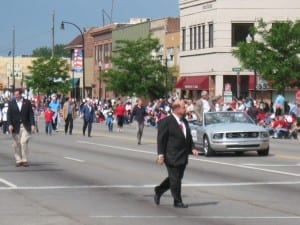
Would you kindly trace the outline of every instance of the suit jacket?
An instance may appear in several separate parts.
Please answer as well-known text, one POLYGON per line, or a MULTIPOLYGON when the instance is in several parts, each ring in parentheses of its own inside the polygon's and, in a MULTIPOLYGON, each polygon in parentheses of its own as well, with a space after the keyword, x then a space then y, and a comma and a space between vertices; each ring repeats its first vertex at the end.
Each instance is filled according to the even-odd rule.
POLYGON ((91 112, 89 109, 88 105, 85 104, 83 107, 82 114, 83 112, 83 119, 86 121, 93 122, 95 118, 95 111, 94 106, 91 106, 91 112))
POLYGON ((32 105, 30 101, 26 99, 23 99, 22 106, 20 112, 16 101, 15 99, 10 102, 9 103, 7 115, 7 119, 8 125, 12 125, 13 127, 13 133, 19 133, 20 131, 20 126, 22 122, 23 124, 23 125, 28 132, 31 132, 31 125, 35 125, 34 114, 32 107, 32 105))
MULTIPOLYGON (((68 111, 69 103, 68 101, 64 103, 62 112, 63 116, 63 119, 66 120, 68 115, 68 111)), ((72 103, 72 118, 74 119, 76 116, 76 108, 75 103, 72 103)))
POLYGON ((186 165, 188 162, 188 154, 192 154, 192 150, 194 146, 190 129, 187 120, 183 119, 186 129, 186 138, 176 119, 172 114, 161 121, 158 127, 157 143, 158 155, 164 155, 166 165, 171 166, 177 166, 186 165))

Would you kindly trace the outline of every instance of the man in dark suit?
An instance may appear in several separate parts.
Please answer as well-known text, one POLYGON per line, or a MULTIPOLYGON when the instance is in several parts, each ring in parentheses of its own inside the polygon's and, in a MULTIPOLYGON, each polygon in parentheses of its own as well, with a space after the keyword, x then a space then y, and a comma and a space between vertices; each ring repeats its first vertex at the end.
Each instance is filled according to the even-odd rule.
POLYGON ((85 136, 86 128, 88 128, 88 137, 91 137, 92 124, 95 119, 95 110, 94 108, 92 99, 88 99, 86 104, 83 107, 82 113, 83 115, 83 122, 84 120, 83 127, 83 136, 85 136))
POLYGON ((184 117, 186 112, 184 100, 175 100, 172 106, 172 114, 161 121, 158 128, 157 142, 158 150, 158 156, 157 163, 161 165, 165 163, 168 173, 168 177, 159 185, 155 187, 155 193, 154 200, 157 205, 161 204, 160 203, 160 198, 163 194, 165 192, 170 188, 174 201, 174 208, 185 208, 189 207, 182 202, 181 193, 181 183, 188 160, 188 155, 191 154, 198 156, 198 151, 194 148, 194 144, 192 138, 191 132, 187 121, 184 117))
POLYGON ((15 98, 11 101, 9 103, 7 115, 7 121, 9 130, 11 133, 14 140, 14 144, 13 145, 14 149, 14 153, 17 167, 22 166, 26 167, 29 166, 28 161, 28 142, 30 138, 30 134, 35 131, 35 125, 34 114, 31 103, 28 99, 23 99, 22 95, 22 91, 19 89, 14 92, 15 98))

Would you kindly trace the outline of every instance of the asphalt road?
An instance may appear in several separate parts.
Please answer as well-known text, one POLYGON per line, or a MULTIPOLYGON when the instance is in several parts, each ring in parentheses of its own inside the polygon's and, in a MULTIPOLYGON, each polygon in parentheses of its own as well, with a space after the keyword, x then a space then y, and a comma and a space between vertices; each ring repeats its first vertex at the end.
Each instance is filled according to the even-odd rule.
POLYGON ((172 198, 169 191, 162 197, 160 206, 156 206, 153 201, 153 188, 167 175, 164 166, 155 165, 156 153, 156 128, 145 128, 142 145, 137 145, 135 134, 135 128, 127 125, 121 133, 115 132, 109 134, 104 124, 95 124, 91 138, 81 136, 81 122, 79 118, 75 123, 74 135, 65 135, 61 125, 58 132, 49 137, 45 135, 43 123, 40 121, 40 132, 33 135, 30 141, 30 168, 15 167, 12 149, 12 138, 8 135, 0 134, 0 225, 95 225, 103 224, 158 225, 178 224, 229 225, 300 225, 300 140, 271 140, 270 157, 260 157, 253 153, 247 153, 241 156, 237 156, 233 154, 224 154, 209 158, 202 156, 191 158, 183 180, 183 201, 190 206, 186 209, 174 209, 172 203, 172 198))

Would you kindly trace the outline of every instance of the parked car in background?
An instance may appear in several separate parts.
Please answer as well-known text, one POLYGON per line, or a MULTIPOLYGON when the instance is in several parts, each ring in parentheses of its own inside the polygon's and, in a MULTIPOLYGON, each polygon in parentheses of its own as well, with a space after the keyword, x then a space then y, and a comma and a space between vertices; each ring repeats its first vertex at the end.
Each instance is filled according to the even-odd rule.
POLYGON ((265 128, 256 125, 254 121, 244 112, 226 111, 222 111, 220 112, 210 112, 204 113, 202 122, 194 121, 189 121, 190 126, 195 146, 198 150, 203 151, 205 156, 210 156, 218 152, 229 152, 242 153, 248 151, 257 151, 258 155, 263 156, 267 156, 269 153, 269 133, 265 128))

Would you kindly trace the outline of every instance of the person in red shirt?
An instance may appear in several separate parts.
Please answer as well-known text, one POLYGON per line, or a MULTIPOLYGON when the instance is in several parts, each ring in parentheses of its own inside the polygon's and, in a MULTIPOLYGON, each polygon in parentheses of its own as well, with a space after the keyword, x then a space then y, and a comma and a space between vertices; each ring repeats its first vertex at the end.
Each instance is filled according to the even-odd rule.
POLYGON ((283 116, 278 116, 275 119, 274 123, 273 121, 274 137, 275 138, 277 138, 288 137, 289 133, 289 123, 285 120, 283 116))
POLYGON ((114 113, 117 120, 118 131, 119 133, 122 129, 123 128, 124 120, 126 112, 126 108, 124 104, 119 100, 118 102, 114 113))
POLYGON ((45 131, 47 135, 50 134, 48 135, 52 135, 52 122, 54 114, 54 113, 50 108, 48 105, 47 108, 44 114, 45 122, 45 131))
POLYGON ((262 125, 264 122, 265 117, 265 113, 262 109, 258 109, 257 120, 259 125, 262 125))

